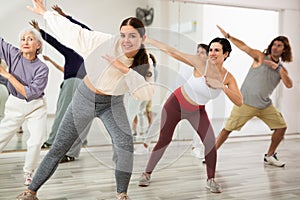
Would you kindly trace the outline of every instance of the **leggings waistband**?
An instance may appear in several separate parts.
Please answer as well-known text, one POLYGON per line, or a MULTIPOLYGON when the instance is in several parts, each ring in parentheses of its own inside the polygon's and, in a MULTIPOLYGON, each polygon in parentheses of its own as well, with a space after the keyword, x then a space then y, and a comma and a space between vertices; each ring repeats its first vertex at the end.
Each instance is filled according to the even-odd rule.
POLYGON ((183 95, 181 89, 181 87, 180 87, 176 89, 173 93, 178 101, 181 107, 183 107, 185 110, 190 111, 194 111, 205 108, 205 105, 194 105, 187 101, 187 100, 183 95))

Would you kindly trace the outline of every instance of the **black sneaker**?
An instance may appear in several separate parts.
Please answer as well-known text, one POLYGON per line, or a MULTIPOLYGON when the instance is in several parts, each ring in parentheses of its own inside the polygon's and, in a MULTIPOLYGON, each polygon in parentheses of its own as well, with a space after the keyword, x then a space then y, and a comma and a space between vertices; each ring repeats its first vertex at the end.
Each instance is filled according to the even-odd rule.
POLYGON ((88 143, 88 141, 86 139, 82 144, 83 147, 87 147, 88 143))
POLYGON ((22 134, 23 132, 22 126, 21 125, 17 131, 17 133, 22 134))
POLYGON ((51 144, 50 144, 46 142, 40 147, 43 149, 47 149, 51 147, 51 144))
POLYGON ((63 163, 75 161, 75 157, 72 157, 65 155, 60 162, 61 163, 63 163))

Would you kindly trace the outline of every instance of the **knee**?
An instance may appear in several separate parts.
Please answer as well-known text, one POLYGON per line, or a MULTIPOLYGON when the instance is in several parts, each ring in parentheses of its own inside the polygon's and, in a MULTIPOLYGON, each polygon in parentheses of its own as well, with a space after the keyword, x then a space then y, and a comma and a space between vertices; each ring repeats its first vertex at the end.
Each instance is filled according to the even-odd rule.
POLYGON ((133 139, 131 138, 127 138, 127 140, 123 138, 125 140, 121 141, 116 141, 114 145, 114 149, 115 153, 119 154, 121 152, 133 152, 134 148, 133 139))
POLYGON ((283 137, 287 129, 286 127, 284 128, 275 129, 274 134, 272 135, 277 135, 283 137))
POLYGON ((287 127, 283 128, 282 127, 282 132, 285 133, 287 129, 287 127))

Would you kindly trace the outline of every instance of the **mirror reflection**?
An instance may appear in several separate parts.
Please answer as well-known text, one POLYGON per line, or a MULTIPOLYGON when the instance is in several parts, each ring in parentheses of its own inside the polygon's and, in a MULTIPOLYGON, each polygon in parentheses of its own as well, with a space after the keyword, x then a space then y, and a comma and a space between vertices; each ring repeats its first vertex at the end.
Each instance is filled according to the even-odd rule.
MULTIPOLYGON (((246 41, 253 46, 262 50, 267 46, 270 39, 278 35, 279 13, 275 11, 223 6, 188 3, 173 1, 132 1, 124 3, 117 2, 124 9, 118 10, 115 5, 116 1, 93 2, 92 4, 82 3, 78 0, 73 2, 65 1, 46 1, 48 9, 55 5, 59 5, 62 11, 92 30, 97 30, 114 34, 118 34, 118 30, 114 29, 124 17, 137 15, 144 21, 150 36, 161 38, 167 37, 165 42, 174 47, 192 54, 196 53, 197 44, 202 43, 208 44, 214 37, 223 37, 215 25, 219 25, 246 41), (255 34, 261 37, 253 37, 253 27, 256 27, 255 34), (262 18, 271 23, 266 27, 262 18), (157 36, 165 30, 167 35, 157 36), (243 22, 236 22, 238 18, 243 18, 243 22), (107 7, 114 8, 108 12, 107 7)), ((127 110, 129 122, 132 127, 132 132, 137 143, 142 143, 147 136, 148 131, 155 118, 159 116, 163 104, 176 85, 176 77, 182 64, 174 59, 154 48, 149 47, 149 52, 154 55, 157 63, 154 73, 156 81, 156 92, 151 102, 138 102, 126 95, 124 99, 127 110)), ((47 104, 47 140, 49 138, 54 122, 63 81, 64 75, 59 67, 64 68, 67 60, 59 51, 45 40, 42 54, 38 57, 45 62, 49 68, 49 77, 48 84, 45 90, 45 97, 47 104)), ((1 24, 15 24, 4 27, 0 36, 17 47, 19 46, 18 34, 23 28, 37 25, 51 36, 53 34, 42 19, 35 16, 26 10, 26 2, 20 2, 16 0, 12 0, 3 5, 5 12, 1 12, 0 19, 1 24), (20 12, 21 18, 12 16, 11 12, 20 12)), ((207 104, 206 108, 216 133, 222 128, 224 121, 229 115, 233 105, 225 95, 220 95, 217 99, 207 104)), ((234 46, 232 52, 226 63, 226 68, 237 78, 237 84, 241 86, 249 68, 240 65, 250 66, 252 60, 234 46)), ((111 143, 110 138, 101 120, 95 119, 92 124, 87 139, 83 141, 85 146, 91 146, 111 143)), ((4 150, 18 150, 25 149, 28 136, 28 124, 24 123, 21 130, 17 130, 13 138, 7 145, 4 150)), ((184 121, 177 126, 174 136, 175 140, 192 140, 195 134, 188 122, 184 121)), ((253 134, 253 127, 255 127, 255 134, 271 132, 260 120, 251 120, 242 131, 243 135, 253 134)), ((157 131, 150 137, 152 142, 157 141, 157 131)), ((272 98, 276 105, 276 90, 272 98)), ((157 130, 159 125, 155 125, 157 130)))

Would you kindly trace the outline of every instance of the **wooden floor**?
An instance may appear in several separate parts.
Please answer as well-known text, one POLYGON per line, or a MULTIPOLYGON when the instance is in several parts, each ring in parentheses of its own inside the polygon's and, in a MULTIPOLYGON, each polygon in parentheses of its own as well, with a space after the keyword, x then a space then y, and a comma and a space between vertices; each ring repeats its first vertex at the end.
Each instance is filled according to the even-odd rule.
MULTIPOLYGON (((205 189, 205 180, 206 178, 205 167, 200 160, 190 155, 191 142, 173 142, 168 149, 152 176, 152 182, 150 186, 146 188, 142 188, 137 185, 139 176, 146 165, 147 155, 139 156, 135 156, 134 167, 134 171, 128 191, 129 195, 132 200, 172 200, 221 199, 238 199, 236 200, 261 199, 267 200, 280 199, 288 200, 295 199, 300 199, 300 160, 299 151, 300 135, 296 134, 291 136, 287 136, 281 144, 278 150, 278 155, 281 159, 286 161, 286 167, 282 168, 263 165, 263 156, 269 144, 269 138, 264 137, 246 138, 239 139, 234 138, 230 138, 218 152, 218 159, 216 179, 223 187, 223 193, 219 194, 213 194, 205 189)), ((115 189, 115 184, 113 166, 111 159, 112 154, 110 145, 103 145, 87 148, 83 148, 80 158, 74 162, 61 164, 53 176, 39 191, 38 196, 40 200, 109 200, 114 199, 115 189)), ((0 200, 13 200, 22 191, 27 188, 23 187, 22 171, 25 151, 13 151, 0 154, 1 165, 0 166, 0 200)), ((43 150, 41 158, 47 153, 47 150, 43 150)))

